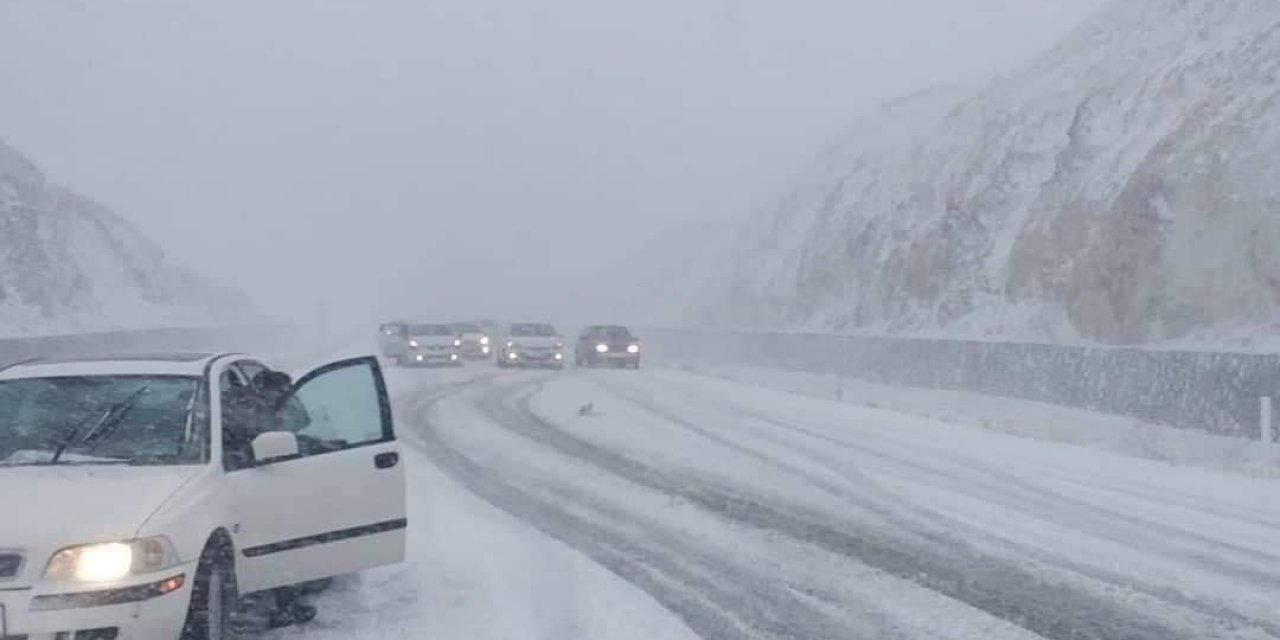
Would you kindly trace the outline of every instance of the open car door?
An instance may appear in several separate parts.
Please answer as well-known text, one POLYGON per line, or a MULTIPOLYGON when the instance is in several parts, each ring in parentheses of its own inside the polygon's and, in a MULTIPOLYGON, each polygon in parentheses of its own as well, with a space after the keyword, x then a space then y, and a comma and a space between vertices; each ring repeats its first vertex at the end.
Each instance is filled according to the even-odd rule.
POLYGON ((300 583, 403 561, 407 524, 405 502, 405 475, 384 378, 376 358, 368 357, 330 363, 300 378, 276 414, 273 428, 297 437, 297 454, 256 463, 231 473, 239 509, 236 564, 240 590, 246 592, 300 583))

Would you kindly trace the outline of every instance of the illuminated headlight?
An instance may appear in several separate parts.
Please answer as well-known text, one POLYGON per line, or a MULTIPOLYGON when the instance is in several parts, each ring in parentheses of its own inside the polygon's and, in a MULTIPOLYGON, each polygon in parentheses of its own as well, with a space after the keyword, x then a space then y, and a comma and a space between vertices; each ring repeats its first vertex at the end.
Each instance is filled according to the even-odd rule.
POLYGON ((555 360, 563 360, 564 356, 562 353, 556 353, 554 356, 555 360))
POLYGON ((416 354, 416 361, 420 362, 424 361, 424 357, 422 354, 418 354, 417 356, 416 354))
POLYGON ((50 580, 95 583, 115 582, 132 575, 149 573, 166 569, 179 564, 178 554, 167 537, 156 537, 128 542, 119 542, 92 544, 62 549, 53 555, 45 569, 45 577, 50 580))
POLYGON ((515 352, 511 352, 507 355, 510 360, 514 360, 518 359, 519 355, 519 354, 515 352))
POLYGON ((490 353, 491 349, 487 346, 483 346, 482 349, 482 353, 486 355, 490 353))
POLYGON ((631 354, 638 354, 640 350, 640 346, 637 344, 633 344, 628 346, 627 351, 631 354))
POLYGON ((456 347, 461 347, 462 345, 462 340, 460 339, 455 339, 454 343, 453 341, 453 346, 456 347))
POLYGON ((420 345, 418 341, 414 340, 410 340, 409 342, 409 346, 415 348, 419 347, 420 345))
POLYGON ((459 358, 458 354, 454 353, 449 355, 451 356, 450 357, 451 361, 455 361, 459 358))
POLYGON ((596 351, 599 353, 606 353, 610 350, 607 344, 598 344, 596 347, 596 351))
POLYGON ((511 348, 515 346, 515 344, 513 341, 509 341, 505 344, 507 348, 511 348))
POLYGON ((487 336, 483 336, 480 340, 480 344, 483 345, 489 345, 490 343, 490 338, 487 336))

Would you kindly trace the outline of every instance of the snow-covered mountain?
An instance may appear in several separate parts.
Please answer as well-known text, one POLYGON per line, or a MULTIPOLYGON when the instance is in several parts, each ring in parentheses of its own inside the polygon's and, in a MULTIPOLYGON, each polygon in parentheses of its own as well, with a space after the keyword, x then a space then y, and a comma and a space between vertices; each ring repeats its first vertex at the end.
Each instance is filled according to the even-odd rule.
POLYGON ((38 168, 15 150, 0 142, 0 335, 172 326, 208 325, 249 320, 256 314, 249 299, 171 264, 159 247, 106 207, 49 182, 38 168))
POLYGON ((1275 0, 1119 0, 1034 64, 977 92, 931 91, 886 106, 826 152, 788 196, 750 224, 735 247, 728 283, 699 304, 701 317, 723 324, 1131 343, 1162 341, 1225 327, 1273 327, 1280 324, 1280 3, 1275 0))

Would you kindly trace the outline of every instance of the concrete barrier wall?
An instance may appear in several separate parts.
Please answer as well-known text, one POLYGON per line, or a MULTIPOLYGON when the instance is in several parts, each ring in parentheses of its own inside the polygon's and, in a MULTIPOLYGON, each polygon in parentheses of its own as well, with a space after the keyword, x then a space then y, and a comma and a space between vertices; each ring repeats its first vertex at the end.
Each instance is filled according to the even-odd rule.
POLYGON ((1145 421, 1224 435, 1257 438, 1260 434, 1260 397, 1280 395, 1280 355, 1162 351, 948 340, 879 338, 827 334, 729 331, 676 328, 649 328, 643 334, 649 352, 671 360, 748 364, 778 369, 830 374, 894 385, 964 391, 1051 403, 1131 417, 1145 421))

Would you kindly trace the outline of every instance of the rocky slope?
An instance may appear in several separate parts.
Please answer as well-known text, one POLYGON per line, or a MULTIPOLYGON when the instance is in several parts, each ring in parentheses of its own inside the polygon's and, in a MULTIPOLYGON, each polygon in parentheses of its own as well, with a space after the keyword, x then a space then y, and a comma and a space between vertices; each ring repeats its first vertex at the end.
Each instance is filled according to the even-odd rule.
POLYGON ((733 253, 731 278, 698 305, 700 317, 722 324, 1134 343, 1168 340, 1221 327, 1269 327, 1280 323, 1280 3, 1273 0, 1119 0, 1042 59, 976 94, 931 91, 888 106, 829 149, 795 189, 745 230, 733 253))
POLYGON ((171 264, 157 246, 106 207, 49 182, 33 163, 0 141, 0 335, 210 324, 251 320, 254 314, 250 300, 171 264))

